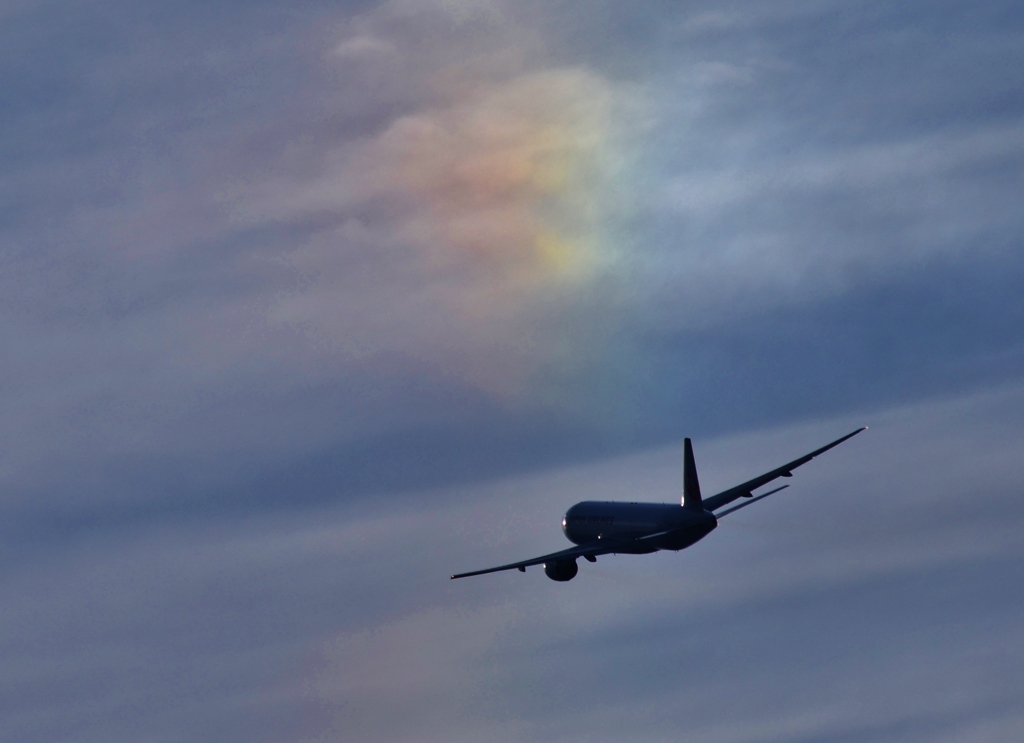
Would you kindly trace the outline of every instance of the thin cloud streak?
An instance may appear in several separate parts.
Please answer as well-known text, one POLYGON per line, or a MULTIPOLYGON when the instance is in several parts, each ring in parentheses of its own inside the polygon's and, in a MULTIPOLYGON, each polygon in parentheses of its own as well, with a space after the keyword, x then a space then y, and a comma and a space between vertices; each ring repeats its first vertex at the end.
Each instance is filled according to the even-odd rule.
MULTIPOLYGON (((352 739, 436 740, 481 735, 497 739, 656 740, 684 729, 696 740, 754 741, 767 734, 804 740, 883 739, 899 730, 910 740, 927 740, 939 729, 1008 729, 1024 712, 1004 691, 1020 682, 1019 597, 1005 589, 1024 568, 1018 537, 1024 515, 1018 495, 1020 434, 1011 423, 1024 411, 1024 392, 1017 386, 996 393, 890 411, 873 417, 871 431, 802 470, 791 490, 727 520, 706 542, 684 553, 599 559, 570 584, 553 584, 536 570, 451 583, 450 570, 546 551, 562 541, 557 524, 564 508, 580 498, 675 499, 679 477, 676 447, 542 475, 430 494, 285 518, 201 523, 185 521, 65 548, 6 577, 3 655, 15 707, 4 711, 5 736, 26 740, 130 740, 142 732, 203 737, 319 740, 333 734, 352 739), (59 705, 44 690, 63 688, 59 705), (750 691, 737 700, 736 678, 750 691)), ((704 486, 715 490, 791 456, 852 425, 848 418, 696 443, 704 486)))

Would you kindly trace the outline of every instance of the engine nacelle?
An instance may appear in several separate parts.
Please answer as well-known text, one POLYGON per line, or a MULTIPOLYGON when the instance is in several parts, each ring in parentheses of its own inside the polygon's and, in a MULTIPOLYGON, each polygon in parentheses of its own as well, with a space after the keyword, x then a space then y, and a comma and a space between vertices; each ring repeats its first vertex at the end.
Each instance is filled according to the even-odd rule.
POLYGON ((564 559, 548 563, 544 563, 543 568, 546 575, 554 581, 565 582, 570 580, 576 576, 578 572, 578 566, 575 559, 564 559))

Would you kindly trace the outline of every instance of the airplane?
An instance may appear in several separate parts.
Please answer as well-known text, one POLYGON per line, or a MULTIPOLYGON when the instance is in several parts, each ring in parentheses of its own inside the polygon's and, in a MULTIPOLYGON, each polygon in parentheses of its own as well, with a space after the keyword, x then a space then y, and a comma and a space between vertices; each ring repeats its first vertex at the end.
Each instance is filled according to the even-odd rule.
POLYGON ((647 554, 662 550, 679 551, 696 543, 716 528, 720 519, 788 487, 788 484, 754 496, 753 491, 780 477, 792 477, 793 470, 865 430, 865 426, 789 463, 708 498, 702 498, 690 438, 684 438, 683 493, 679 505, 668 503, 639 503, 584 501, 570 507, 562 521, 563 532, 575 547, 534 558, 487 569, 451 575, 455 579, 515 569, 524 573, 527 567, 542 565, 545 574, 554 581, 567 582, 578 574, 577 559, 581 557, 592 563, 602 554, 647 554), (750 499, 738 505, 718 510, 740 498, 750 499))

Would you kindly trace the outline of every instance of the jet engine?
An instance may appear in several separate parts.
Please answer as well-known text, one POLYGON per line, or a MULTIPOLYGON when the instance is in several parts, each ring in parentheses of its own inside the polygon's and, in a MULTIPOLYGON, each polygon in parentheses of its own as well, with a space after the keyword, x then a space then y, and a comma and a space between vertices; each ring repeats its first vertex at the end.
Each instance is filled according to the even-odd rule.
POLYGON ((546 575, 554 581, 565 582, 570 580, 576 576, 578 572, 578 566, 575 559, 564 559, 548 563, 544 563, 543 568, 546 575))

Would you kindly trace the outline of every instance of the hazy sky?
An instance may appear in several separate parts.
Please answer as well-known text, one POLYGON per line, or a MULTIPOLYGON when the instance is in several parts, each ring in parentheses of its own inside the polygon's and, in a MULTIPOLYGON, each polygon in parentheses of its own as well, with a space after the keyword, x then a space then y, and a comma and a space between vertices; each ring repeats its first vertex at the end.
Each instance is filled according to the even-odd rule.
POLYGON ((10 0, 0 5, 0 619, 0 739, 22 743, 428 741, 940 742, 1013 740, 1024 725, 1024 13, 1015 2, 962 3, 478 1, 167 3, 10 0), (682 436, 692 436, 705 493, 726 488, 866 424, 871 430, 800 470, 790 490, 730 518, 707 540, 684 553, 602 558, 562 585, 535 569, 450 582, 447 575, 562 549, 561 513, 578 499, 677 500, 682 436))

